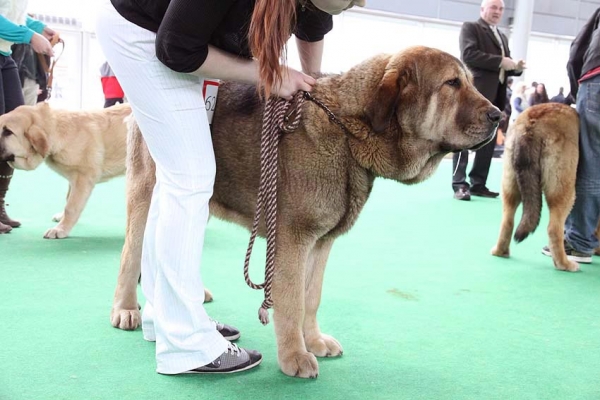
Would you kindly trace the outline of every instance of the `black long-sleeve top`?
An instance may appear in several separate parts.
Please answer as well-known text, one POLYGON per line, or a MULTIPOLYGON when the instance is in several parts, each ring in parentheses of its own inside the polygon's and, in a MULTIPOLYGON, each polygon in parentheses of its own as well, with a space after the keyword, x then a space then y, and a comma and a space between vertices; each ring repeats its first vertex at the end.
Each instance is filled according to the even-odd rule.
MULTIPOLYGON (((208 44, 212 45, 230 53, 244 57, 251 57, 248 40, 249 27, 255 0, 111 0, 114 7, 124 18, 141 27, 156 33, 156 54, 158 59, 171 69, 180 72, 193 72, 203 64, 208 54, 208 44)), ((309 42, 320 41, 333 28, 332 16, 311 6, 304 9, 299 7, 297 11, 297 22, 293 34, 300 39, 309 42)))

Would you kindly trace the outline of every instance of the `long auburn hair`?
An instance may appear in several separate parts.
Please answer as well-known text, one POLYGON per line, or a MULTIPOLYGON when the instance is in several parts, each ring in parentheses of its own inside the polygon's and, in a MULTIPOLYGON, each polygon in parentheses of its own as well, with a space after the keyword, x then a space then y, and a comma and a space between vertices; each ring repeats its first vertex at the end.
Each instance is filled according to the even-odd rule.
POLYGON ((252 53, 259 63, 259 84, 262 88, 264 95, 268 98, 271 94, 272 88, 282 82, 282 72, 281 63, 286 63, 286 45, 296 21, 296 12, 297 0, 256 0, 249 28, 249 42, 252 53))

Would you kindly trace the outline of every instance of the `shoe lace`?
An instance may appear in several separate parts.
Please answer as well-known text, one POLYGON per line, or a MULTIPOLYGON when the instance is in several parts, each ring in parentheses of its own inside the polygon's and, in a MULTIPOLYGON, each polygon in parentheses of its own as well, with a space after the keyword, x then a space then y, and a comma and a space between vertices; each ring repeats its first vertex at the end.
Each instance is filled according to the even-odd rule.
POLYGON ((227 352, 231 354, 239 357, 240 356, 242 351, 241 350, 236 344, 228 342, 228 347, 227 352))
POLYGON ((224 326, 225 325, 216 320, 211 318, 209 318, 211 321, 215 323, 217 331, 218 330, 219 330, 223 329, 224 326))

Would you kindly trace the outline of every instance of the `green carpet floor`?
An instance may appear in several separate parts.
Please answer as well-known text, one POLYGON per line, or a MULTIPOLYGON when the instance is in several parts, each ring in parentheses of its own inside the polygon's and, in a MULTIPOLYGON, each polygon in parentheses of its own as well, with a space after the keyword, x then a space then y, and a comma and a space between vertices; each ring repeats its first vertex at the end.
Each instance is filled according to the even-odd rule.
MULTIPOLYGON (((551 260, 539 253, 545 242, 546 209, 536 235, 512 249, 512 259, 499 259, 488 255, 498 231, 502 204, 498 199, 453 200, 450 185, 451 164, 445 159, 436 175, 423 184, 409 187, 385 180, 377 181, 371 198, 354 229, 334 245, 326 275, 320 318, 322 330, 337 337, 346 350, 342 358, 321 360, 318 380, 302 380, 285 376, 278 370, 273 325, 261 326, 256 317, 263 294, 246 287, 241 270, 249 233, 239 227, 213 219, 209 223, 204 258, 203 277, 216 299, 206 307, 213 317, 242 329, 241 346, 260 349, 264 355, 262 366, 246 373, 227 376, 163 376, 155 373, 154 344, 143 341, 141 331, 127 332, 112 328, 109 318, 124 232, 124 179, 98 185, 80 221, 68 239, 53 242, 41 238, 46 229, 52 226, 51 216, 62 209, 67 186, 64 180, 44 167, 32 172, 17 171, 9 197, 9 213, 23 222, 23 227, 0 237, 0 400, 108 399, 500 399, 600 399, 600 268, 598 259, 575 274, 554 271, 551 260)), ((499 189, 501 163, 493 163, 489 187, 499 189)), ((261 279, 261 257, 257 255, 251 270, 256 281, 261 279)), ((262 241, 255 254, 263 253, 262 241)))

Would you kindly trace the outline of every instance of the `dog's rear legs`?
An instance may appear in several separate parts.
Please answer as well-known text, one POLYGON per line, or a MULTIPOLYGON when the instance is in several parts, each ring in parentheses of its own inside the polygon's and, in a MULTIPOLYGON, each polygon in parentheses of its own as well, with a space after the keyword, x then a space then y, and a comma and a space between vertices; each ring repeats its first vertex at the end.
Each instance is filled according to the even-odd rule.
POLYGON ((514 228, 514 221, 516 210, 521 201, 520 193, 517 184, 515 175, 511 165, 509 165, 510 161, 510 153, 506 157, 502 181, 502 195, 503 213, 499 237, 497 243, 491 250, 491 254, 500 257, 509 257, 510 253, 510 246, 511 238, 514 228))
POLYGON ((579 266, 577 262, 572 261, 567 258, 564 246, 564 227, 566 219, 573 205, 575 197, 575 189, 573 186, 572 190, 565 190, 561 187, 554 192, 550 193, 546 192, 546 198, 550 213, 550 219, 548 227, 549 245, 551 251, 554 264, 556 269, 564 271, 575 272, 579 270, 579 266))
POLYGON ((333 240, 320 240, 315 245, 309 256, 306 274, 305 314, 303 330, 304 332, 304 339, 307 350, 318 357, 332 357, 342 355, 343 351, 341 344, 331 336, 321 333, 317 320, 317 313, 320 302, 324 273, 330 250, 333 244, 333 240))

